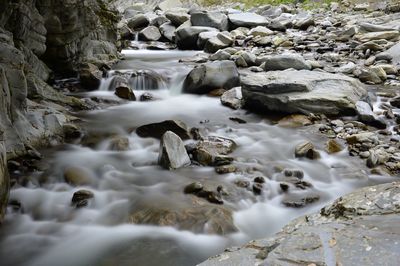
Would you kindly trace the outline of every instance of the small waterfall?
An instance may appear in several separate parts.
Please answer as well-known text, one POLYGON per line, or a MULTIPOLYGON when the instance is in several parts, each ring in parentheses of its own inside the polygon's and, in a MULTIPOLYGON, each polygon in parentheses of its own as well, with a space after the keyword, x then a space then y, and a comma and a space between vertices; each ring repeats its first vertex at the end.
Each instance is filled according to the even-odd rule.
POLYGON ((167 85, 164 79, 161 75, 154 71, 148 70, 140 70, 133 73, 132 74, 129 80, 129 83, 134 90, 149 90, 166 89, 167 85))

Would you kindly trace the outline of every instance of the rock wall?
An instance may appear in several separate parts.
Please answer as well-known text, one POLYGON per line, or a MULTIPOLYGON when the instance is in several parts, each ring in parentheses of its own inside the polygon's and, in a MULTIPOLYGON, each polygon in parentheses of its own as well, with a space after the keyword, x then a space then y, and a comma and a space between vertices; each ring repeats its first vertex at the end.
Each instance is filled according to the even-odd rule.
POLYGON ((67 113, 71 108, 84 108, 84 103, 75 98, 66 96, 55 90, 46 83, 54 73, 59 76, 76 75, 82 63, 89 62, 99 67, 112 62, 117 58, 117 32, 116 25, 119 18, 114 11, 108 10, 107 6, 103 0, 0 0, 0 70, 0 222, 8 196, 8 179, 6 163, 8 159, 25 154, 29 150, 39 146, 47 145, 53 138, 61 138, 63 127, 71 118, 67 113))

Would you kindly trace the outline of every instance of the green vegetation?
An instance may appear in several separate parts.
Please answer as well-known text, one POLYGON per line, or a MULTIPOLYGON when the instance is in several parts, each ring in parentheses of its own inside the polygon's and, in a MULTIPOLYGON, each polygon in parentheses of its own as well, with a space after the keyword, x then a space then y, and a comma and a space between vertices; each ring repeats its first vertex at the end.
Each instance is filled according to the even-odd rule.
MULTIPOLYGON (((280 0, 227 0, 227 2, 241 3, 245 4, 246 8, 264 5, 271 4, 269 5, 291 4, 295 4, 299 3, 301 5, 306 9, 310 9, 319 8, 324 6, 324 4, 329 4, 335 0, 280 0)), ((203 4, 207 6, 217 5, 221 5, 221 1, 219 0, 203 0, 203 4)))

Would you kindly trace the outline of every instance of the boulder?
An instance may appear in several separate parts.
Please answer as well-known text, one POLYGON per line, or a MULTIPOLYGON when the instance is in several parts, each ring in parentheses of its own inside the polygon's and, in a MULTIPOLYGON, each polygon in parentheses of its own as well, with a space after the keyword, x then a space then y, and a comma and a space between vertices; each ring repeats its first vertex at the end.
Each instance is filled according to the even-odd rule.
POLYGON ((178 27, 190 19, 190 15, 186 12, 182 10, 178 10, 176 11, 170 11, 165 13, 166 18, 169 19, 174 26, 178 27))
POLYGON ((162 122, 149 124, 141 126, 136 129, 136 133, 141 137, 151 137, 159 139, 168 131, 171 131, 179 136, 180 138, 185 140, 190 138, 189 128, 182 121, 176 120, 167 120, 162 122))
POLYGON ((358 101, 356 104, 356 108, 358 116, 359 121, 372 126, 382 129, 386 128, 386 124, 384 120, 379 118, 374 113, 372 109, 371 105, 366 102, 362 101, 358 101))
POLYGON ((278 55, 267 57, 260 61, 265 63, 264 70, 268 71, 279 70, 283 70, 291 68, 298 70, 311 70, 311 65, 305 61, 303 57, 301 55, 295 54, 281 54, 283 55, 278 55))
POLYGON ((239 77, 239 73, 234 62, 230 61, 214 61, 216 62, 207 63, 199 66, 192 70, 187 76, 184 82, 183 91, 187 93, 204 94, 216 89, 222 88, 228 90, 239 85, 240 82, 239 77))
POLYGON ((250 35, 254 37, 258 36, 263 37, 271 35, 273 35, 273 30, 272 32, 269 28, 262 26, 257 26, 249 31, 248 35, 250 35))
MULTIPOLYGON (((207 32, 202 32, 198 35, 197 46, 198 49, 204 49, 206 45, 206 44, 209 40, 217 37, 217 36, 220 32, 216 31, 205 31, 207 32)), ((217 39, 217 41, 222 42, 218 40, 218 37, 217 39)), ((213 42, 215 42, 214 40, 213 42)), ((221 45, 223 45, 222 43, 221 45)))
POLYGON ((355 35, 357 36, 354 36, 356 39, 362 42, 366 42, 374 40, 381 40, 379 39, 392 40, 397 41, 398 40, 400 36, 400 32, 396 30, 397 31, 389 31, 375 32, 371 32, 355 35))
POLYGON ((98 89, 99 85, 100 85, 103 73, 94 65, 90 63, 87 63, 81 67, 79 74, 80 81, 82 85, 86 89, 90 90, 94 90, 98 89))
POLYGON ((227 31, 229 28, 229 24, 228 17, 224 14, 220 12, 211 12, 201 11, 199 12, 195 12, 191 14, 191 16, 190 20, 192 25, 195 26, 203 26, 216 28, 222 31, 227 31))
POLYGON ((210 38, 206 43, 204 48, 205 52, 211 53, 215 53, 217 51, 221 49, 226 48, 232 45, 233 44, 233 40, 229 33, 219 33, 214 37, 210 38))
POLYGON ((310 142, 309 141, 307 142, 301 143, 296 146, 295 149, 295 157, 304 157, 310 159, 318 159, 320 156, 318 152, 318 151, 315 150, 314 145, 310 142))
POLYGON ((191 161, 186 151, 185 147, 181 138, 177 135, 171 131, 167 131, 162 137, 160 147, 159 157, 158 161, 161 166, 167 169, 172 170, 187 166, 191 164, 191 161))
POLYGON ((183 5, 182 1, 178 0, 164 0, 157 5, 156 9, 158 9, 162 11, 165 11, 180 7, 184 6, 183 5))
POLYGON ((89 202, 89 199, 94 198, 94 193, 88 190, 80 190, 74 193, 71 202, 74 207, 79 208, 87 206, 89 202))
POLYGON ((127 26, 133 31, 135 31, 141 28, 143 28, 149 25, 150 24, 150 20, 149 17, 143 14, 138 14, 129 20, 128 21, 127 26))
POLYGON ((217 29, 209 27, 197 26, 191 26, 189 27, 184 27, 180 29, 177 29, 176 34, 176 43, 180 49, 197 49, 197 43, 199 34, 203 32, 218 31, 217 29))
POLYGON ((116 94, 119 98, 124 99, 131 101, 135 101, 136 99, 136 97, 132 90, 128 87, 124 86, 120 86, 115 89, 115 96, 116 94))
POLYGON ((146 41, 157 41, 161 38, 161 34, 159 30, 156 26, 149 26, 139 32, 139 39, 146 41))
POLYGON ((240 88, 233 88, 223 93, 220 99, 222 104, 229 107, 233 109, 238 109, 242 108, 243 104, 243 99, 242 97, 240 88))
POLYGON ((162 35, 167 39, 172 42, 176 41, 175 40, 175 33, 176 27, 170 23, 165 23, 159 27, 159 29, 162 35))
POLYGON ((242 92, 246 107, 262 111, 274 111, 286 113, 302 113, 307 115, 311 113, 331 115, 348 114, 356 114, 356 102, 366 97, 367 93, 360 82, 352 78, 343 75, 303 70, 298 71, 294 70, 286 70, 284 71, 276 71, 264 73, 257 73, 246 71, 241 73, 241 78, 242 92))
POLYGON ((392 61, 394 65, 399 65, 400 63, 400 42, 397 42, 397 44, 393 45, 391 48, 386 51, 392 58, 392 61))
POLYGON ((200 264, 200 266, 216 266, 241 265, 245 266, 258 265, 359 265, 361 260, 363 265, 397 265, 399 252, 398 241, 400 234, 399 216, 400 212, 399 204, 400 190, 400 184, 396 182, 359 189, 347 195, 340 197, 331 204, 312 214, 308 214, 292 221, 279 232, 272 237, 252 241, 240 248, 231 249, 200 264))
POLYGON ((267 26, 270 22, 264 17, 255 13, 245 12, 242 13, 233 13, 228 15, 229 20, 232 25, 233 28, 244 27, 250 28, 260 26, 267 26))
POLYGON ((210 203, 201 198, 189 194, 186 199, 183 200, 182 204, 178 205, 166 199, 156 205, 148 203, 141 203, 131 215, 129 220, 133 223, 138 224, 149 224, 163 226, 170 226, 179 228, 181 230, 186 230, 202 234, 214 234, 225 235, 238 231, 234 224, 232 211, 227 207, 210 203))

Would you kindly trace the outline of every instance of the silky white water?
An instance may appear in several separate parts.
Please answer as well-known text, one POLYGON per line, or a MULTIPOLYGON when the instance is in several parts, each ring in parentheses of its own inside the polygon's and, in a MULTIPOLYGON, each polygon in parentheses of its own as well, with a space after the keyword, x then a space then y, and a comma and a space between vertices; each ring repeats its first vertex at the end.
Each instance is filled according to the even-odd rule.
MULTIPOLYGON (((329 155, 323 151, 326 138, 307 128, 284 128, 274 124, 268 118, 241 110, 235 111, 221 105, 219 98, 180 94, 183 79, 192 67, 178 62, 180 58, 195 57, 195 52, 157 51, 130 51, 125 53, 127 57, 113 69, 97 91, 86 93, 80 96, 118 99, 111 91, 107 91, 108 81, 116 72, 153 71, 163 77, 166 88, 151 91, 157 100, 146 102, 127 102, 101 110, 95 110, 77 114, 88 132, 101 135, 94 145, 85 145, 79 142, 56 147, 44 153, 48 171, 34 175, 26 186, 15 185, 12 189, 10 199, 21 203, 21 210, 9 209, 4 223, 0 230, 0 262, 1 266, 34 265, 42 266, 93 265, 194 265, 230 246, 240 245, 251 239, 270 236, 295 217, 317 210, 337 197, 360 187, 390 180, 385 177, 368 175, 363 162, 348 155, 346 150, 334 155, 329 155), (158 166, 159 140, 150 138, 140 138, 133 130, 139 126, 169 119, 180 119, 190 127, 198 127, 207 135, 223 136, 234 140, 238 147, 232 155, 242 172, 219 175, 210 167, 193 166, 173 171, 167 171, 158 166), (232 192, 223 204, 233 210, 234 222, 238 232, 222 236, 198 233, 167 226, 144 225, 130 224, 129 215, 142 205, 153 206, 167 204, 171 207, 185 205, 189 197, 183 193, 184 186, 198 180, 222 185, 232 192), (320 195, 320 201, 302 208, 287 208, 281 202, 285 195, 280 189, 281 174, 275 171, 276 166, 286 169, 298 169, 304 171, 304 179, 314 186, 304 191, 293 191, 294 194, 313 193, 320 195), (81 167, 87 170, 91 177, 90 185, 75 187, 64 182, 63 170, 68 166, 81 167), (311 140, 322 155, 321 159, 313 161, 294 157, 294 146, 306 140, 311 140), (267 178, 262 195, 256 196, 250 191, 235 187, 234 180, 263 176, 267 178), (71 204, 72 194, 81 189, 87 189, 95 194, 87 207, 76 209, 71 204), (129 138, 129 149, 125 151, 113 151, 109 149, 111 138, 115 135, 129 138), (246 120, 247 124, 238 124, 228 118, 237 117, 246 120), (46 176, 46 182, 40 182, 36 176, 46 176)), ((135 91, 137 99, 146 91, 135 91)))

